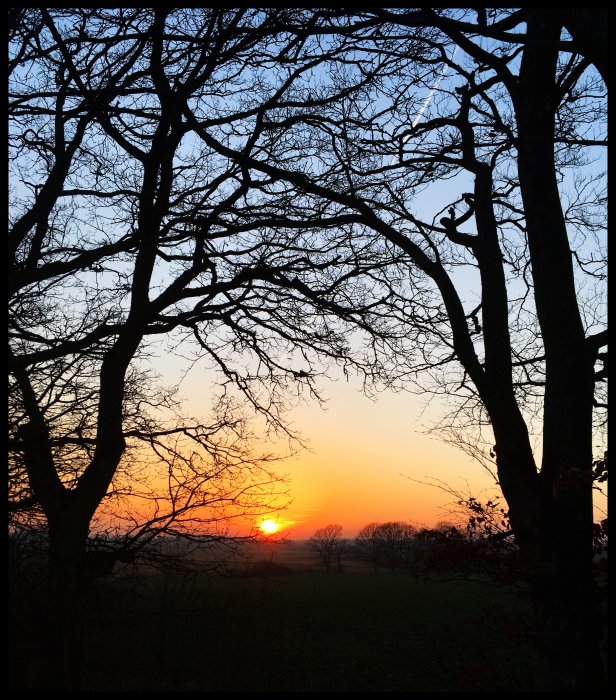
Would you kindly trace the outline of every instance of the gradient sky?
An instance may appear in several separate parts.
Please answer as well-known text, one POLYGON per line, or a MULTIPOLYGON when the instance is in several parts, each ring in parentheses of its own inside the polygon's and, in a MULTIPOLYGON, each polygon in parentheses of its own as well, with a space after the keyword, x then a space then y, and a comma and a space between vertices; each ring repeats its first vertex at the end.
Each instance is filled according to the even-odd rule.
MULTIPOLYGON (((425 430, 438 415, 437 402, 422 414, 423 405, 415 394, 383 392, 375 403, 363 395, 353 385, 340 382, 328 387, 330 398, 328 410, 324 411, 315 405, 295 410, 296 420, 310 439, 311 453, 304 453, 287 461, 294 504, 279 517, 290 538, 302 539, 311 536, 316 528, 332 523, 343 525, 345 537, 354 537, 362 526, 373 521, 401 520, 431 526, 442 520, 452 520, 447 511, 453 497, 437 488, 416 482, 437 479, 462 492, 470 492, 481 500, 499 492, 492 478, 480 464, 454 446, 425 434, 425 430)), ((606 499, 597 494, 596 520, 605 517, 606 499)))
MULTIPOLYGON (((373 521, 400 520, 430 526, 448 518, 446 508, 452 497, 433 487, 416 483, 413 479, 437 478, 464 492, 467 481, 475 496, 487 489, 496 493, 492 479, 479 464, 454 447, 423 433, 438 413, 437 403, 425 410, 421 399, 410 393, 382 392, 375 401, 360 392, 360 380, 347 380, 341 375, 337 381, 321 381, 320 388, 328 400, 325 410, 315 402, 298 406, 287 417, 308 443, 308 449, 277 464, 274 471, 288 476, 291 505, 285 510, 272 516, 281 524, 280 533, 291 539, 306 539, 318 528, 334 522, 343 525, 345 537, 354 537, 360 528, 373 521)), ((211 377, 194 366, 181 386, 181 393, 186 397, 188 410, 206 415, 209 407, 204 399, 209 395, 211 377)), ((162 364, 167 367, 169 378, 173 378, 173 360, 167 356, 162 364)))
MULTIPOLYGON (((366 523, 392 520, 409 521, 419 526, 432 526, 443 520, 451 520, 447 508, 454 498, 438 488, 416 482, 437 479, 462 492, 470 492, 480 499, 499 494, 494 481, 480 464, 455 447, 425 433, 426 429, 435 422, 442 408, 436 400, 426 409, 424 399, 413 394, 384 391, 374 401, 361 393, 359 379, 347 381, 341 374, 337 381, 320 383, 322 393, 329 399, 324 410, 316 402, 302 405, 292 410, 288 417, 308 442, 310 448, 277 464, 276 473, 288 475, 291 504, 287 509, 271 516, 281 524, 278 535, 293 539, 308 539, 318 528, 334 522, 343 526, 343 536, 353 538, 366 523)), ((209 394, 212 378, 196 365, 180 385, 190 411, 206 415, 209 407, 205 399, 209 394)), ((176 379, 177 364, 169 356, 160 364, 168 370, 165 374, 176 379)), ((596 519, 604 517, 605 499, 598 495, 596 519)))
POLYGON ((465 489, 467 480, 475 493, 493 485, 489 475, 475 462, 455 448, 422 433, 428 421, 426 415, 420 417, 422 406, 413 394, 385 392, 375 401, 363 396, 356 384, 342 381, 326 386, 330 398, 326 411, 315 405, 298 408, 292 413, 296 423, 309 439, 311 452, 305 452, 283 463, 291 479, 291 494, 294 500, 289 509, 279 516, 290 538, 302 539, 311 536, 316 528, 332 523, 342 524, 344 536, 354 537, 362 526, 374 521, 401 520, 429 526, 447 518, 446 506, 453 498, 436 488, 416 483, 413 479, 438 478, 457 488, 465 489))

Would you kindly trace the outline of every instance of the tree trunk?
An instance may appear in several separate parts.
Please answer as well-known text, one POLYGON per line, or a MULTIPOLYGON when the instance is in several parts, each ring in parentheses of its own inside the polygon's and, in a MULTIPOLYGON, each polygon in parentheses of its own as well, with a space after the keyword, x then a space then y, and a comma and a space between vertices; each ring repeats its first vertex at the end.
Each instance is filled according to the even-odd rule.
POLYGON ((604 675, 600 657, 595 588, 592 570, 592 406, 594 387, 593 359, 587 345, 577 302, 571 252, 560 199, 554 155, 554 128, 558 97, 556 87, 557 45, 561 27, 550 10, 528 10, 528 41, 521 62, 518 90, 514 97, 519 140, 518 171, 525 213, 537 315, 545 348, 546 376, 543 428, 543 458, 535 495, 541 505, 541 514, 532 531, 522 534, 520 545, 528 554, 532 567, 530 584, 537 621, 537 635, 548 689, 569 691, 598 690, 604 688, 604 675))
MULTIPOLYGON (((535 493, 529 493, 526 499, 512 499, 508 501, 511 522, 523 557, 524 567, 520 574, 527 580, 535 616, 535 632, 543 689, 553 691, 597 691, 605 689, 605 674, 600 652, 600 642, 604 625, 597 608, 599 600, 592 570, 592 535, 589 531, 592 520, 580 502, 591 498, 591 484, 587 482, 550 495, 546 495, 539 476, 535 493), (532 519, 533 502, 541 504, 532 519), (531 527, 527 526, 529 519, 533 521, 531 527)), ((499 456, 499 473, 517 467, 499 456)))
POLYGON ((583 55, 591 61, 599 72, 607 86, 609 62, 608 37, 609 20, 607 7, 587 7, 581 8, 558 8, 563 18, 563 23, 576 45, 576 51, 583 55))
POLYGON ((46 638, 45 653, 41 658, 41 676, 39 684, 41 690, 80 690, 83 686, 82 678, 83 662, 83 616, 85 609, 85 550, 88 533, 88 522, 79 522, 74 518, 65 517, 49 523, 50 536, 49 549, 48 595, 44 634, 46 638))
POLYGON ((545 555, 535 562, 531 573, 530 588, 536 619, 537 644, 546 688, 555 691, 598 691, 606 689, 605 675, 599 645, 603 627, 597 608, 598 599, 592 571, 592 552, 587 553, 575 541, 580 539, 580 531, 587 530, 581 521, 577 495, 561 497, 550 511, 552 515, 537 534, 538 542, 537 550, 545 555))

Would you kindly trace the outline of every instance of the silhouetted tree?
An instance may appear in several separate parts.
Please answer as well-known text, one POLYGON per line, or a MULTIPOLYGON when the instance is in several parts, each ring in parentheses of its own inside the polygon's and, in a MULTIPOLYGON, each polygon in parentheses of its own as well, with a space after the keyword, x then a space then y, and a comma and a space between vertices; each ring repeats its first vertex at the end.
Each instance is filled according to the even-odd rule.
POLYGON ((308 543, 309 549, 316 554, 323 564, 327 573, 331 573, 332 564, 336 563, 340 568, 347 541, 342 538, 343 526, 336 524, 330 524, 316 530, 313 536, 309 539, 308 543))
MULTIPOLYGON (((535 608, 538 644, 546 686, 556 690, 603 688, 592 558, 592 494, 593 430, 604 430, 607 328, 605 313, 605 182, 588 152, 605 145, 606 23, 591 23, 583 10, 488 8, 484 14, 468 9, 370 9, 350 19, 344 10, 330 10, 333 31, 357 39, 355 65, 364 72, 360 56, 382 52, 392 63, 378 66, 366 91, 331 104, 326 111, 314 103, 289 108, 285 120, 259 134, 267 156, 225 144, 195 124, 195 131, 210 147, 247 167, 295 187, 294 202, 301 202, 307 219, 327 208, 351 217, 336 238, 339 251, 354 250, 359 266, 368 259, 383 263, 365 276, 366 314, 354 320, 346 285, 329 282, 327 303, 371 335, 366 349, 374 357, 372 376, 400 386, 412 377, 422 388, 448 397, 454 409, 443 425, 452 439, 494 467, 519 548, 528 563, 528 581, 535 608), (445 195, 440 210, 421 196, 433 183, 447 179, 457 194, 445 195), (540 462, 532 445, 536 434, 541 434, 540 462)), ((310 298, 316 288, 296 279, 292 285, 310 298)), ((351 280, 346 270, 337 280, 351 280)))
POLYGON ((417 529, 413 524, 397 521, 390 521, 378 525, 375 532, 375 536, 378 542, 379 550, 379 563, 381 563, 391 570, 407 570, 411 567, 413 556, 413 542, 417 529))
POLYGON ((60 578, 78 578, 91 520, 111 485, 127 443, 123 421, 125 379, 136 359, 161 337, 196 346, 253 407, 277 427, 289 385, 315 392, 316 355, 364 372, 367 380, 399 388, 409 384, 447 397, 453 411, 443 424, 450 438, 495 469, 518 545, 526 561, 547 688, 584 690, 603 687, 592 563, 592 432, 604 430, 606 365, 604 180, 586 153, 606 143, 607 22, 590 23, 587 10, 513 8, 461 9, 283 10, 143 9, 117 10, 25 8, 10 15, 11 204, 10 271, 11 391, 21 414, 11 433, 17 486, 22 504, 32 495, 49 522, 52 568, 60 578), (93 432, 80 434, 78 415, 68 421, 84 454, 66 470, 56 460, 46 417, 78 394, 68 378, 80 362, 92 384, 93 432), (532 445, 535 434, 542 436, 541 464, 532 445), (444 191, 440 205, 422 194, 444 191))
POLYGON ((434 528, 420 528, 416 534, 416 539, 421 545, 415 549, 416 572, 426 575, 434 573, 482 580, 494 584, 522 585, 528 572, 519 557, 519 548, 515 545, 509 525, 507 514, 500 506, 497 497, 481 501, 476 497, 439 482, 433 484, 454 497, 449 510, 452 520, 439 522, 434 528))
POLYGON ((337 568, 340 573, 344 573, 344 561, 349 558, 353 558, 353 541, 348 539, 342 539, 335 545, 334 554, 337 568))
POLYGON ((416 527, 409 523, 398 521, 389 521, 384 523, 371 523, 363 527, 359 532, 355 540, 357 554, 361 560, 369 562, 376 571, 380 565, 393 570, 410 570, 414 559, 414 542, 417 531, 416 527))
MULTIPOLYGON (((16 528, 36 521, 48 530, 50 627, 42 638, 52 639, 43 686, 79 688, 79 609, 83 584, 92 571, 88 547, 110 566, 114 554, 139 549, 160 533, 198 538, 221 537, 231 516, 256 515, 274 508, 277 479, 254 451, 240 402, 265 420, 267 428, 295 437, 281 418, 293 395, 316 395, 314 377, 321 370, 314 351, 342 357, 343 335, 327 327, 321 312, 305 315, 306 302, 289 293, 287 279, 341 261, 334 248, 322 249, 309 261, 302 242, 293 243, 293 231, 260 204, 261 191, 273 182, 212 149, 202 138, 205 132, 234 146, 246 136, 259 152, 255 134, 265 127, 263 109, 282 110, 305 99, 318 63, 330 61, 331 46, 304 48, 306 21, 330 34, 326 18, 303 10, 116 8, 15 8, 9 15, 10 194, 9 283, 10 506, 16 528), (212 422, 183 416, 173 392, 162 388, 146 368, 150 356, 175 351, 193 363, 200 358, 218 373, 212 422)), ((314 226, 337 227, 345 218, 323 215, 314 226)), ((336 98, 340 91, 315 99, 321 105, 336 98)))
POLYGON ((378 571, 379 559, 380 541, 378 535, 379 522, 373 522, 362 527, 355 539, 356 553, 359 559, 368 563, 373 567, 374 571, 378 571))

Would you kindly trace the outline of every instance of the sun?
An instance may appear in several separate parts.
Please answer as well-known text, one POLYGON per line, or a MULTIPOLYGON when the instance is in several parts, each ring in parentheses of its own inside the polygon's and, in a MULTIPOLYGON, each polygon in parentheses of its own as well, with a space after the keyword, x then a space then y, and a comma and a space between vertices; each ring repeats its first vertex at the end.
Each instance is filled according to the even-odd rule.
POLYGON ((277 532, 280 527, 278 523, 271 519, 269 519, 264 521, 259 525, 259 529, 264 533, 269 535, 277 532))

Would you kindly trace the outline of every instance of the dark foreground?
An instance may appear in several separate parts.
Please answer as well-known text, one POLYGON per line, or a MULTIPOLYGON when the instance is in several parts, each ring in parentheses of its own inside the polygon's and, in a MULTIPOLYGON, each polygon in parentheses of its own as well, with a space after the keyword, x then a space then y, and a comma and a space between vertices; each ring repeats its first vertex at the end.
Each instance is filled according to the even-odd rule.
MULTIPOLYGON (((84 673, 86 691, 445 691, 500 690, 527 691, 537 689, 528 604, 514 589, 470 581, 420 580, 409 574, 355 570, 327 575, 309 568, 264 567, 259 575, 224 578, 199 575, 115 576, 99 581, 84 619, 86 638, 84 673)), ((25 589, 13 595, 11 641, 11 689, 18 690, 34 689, 44 648, 35 633, 41 598, 25 589)))

